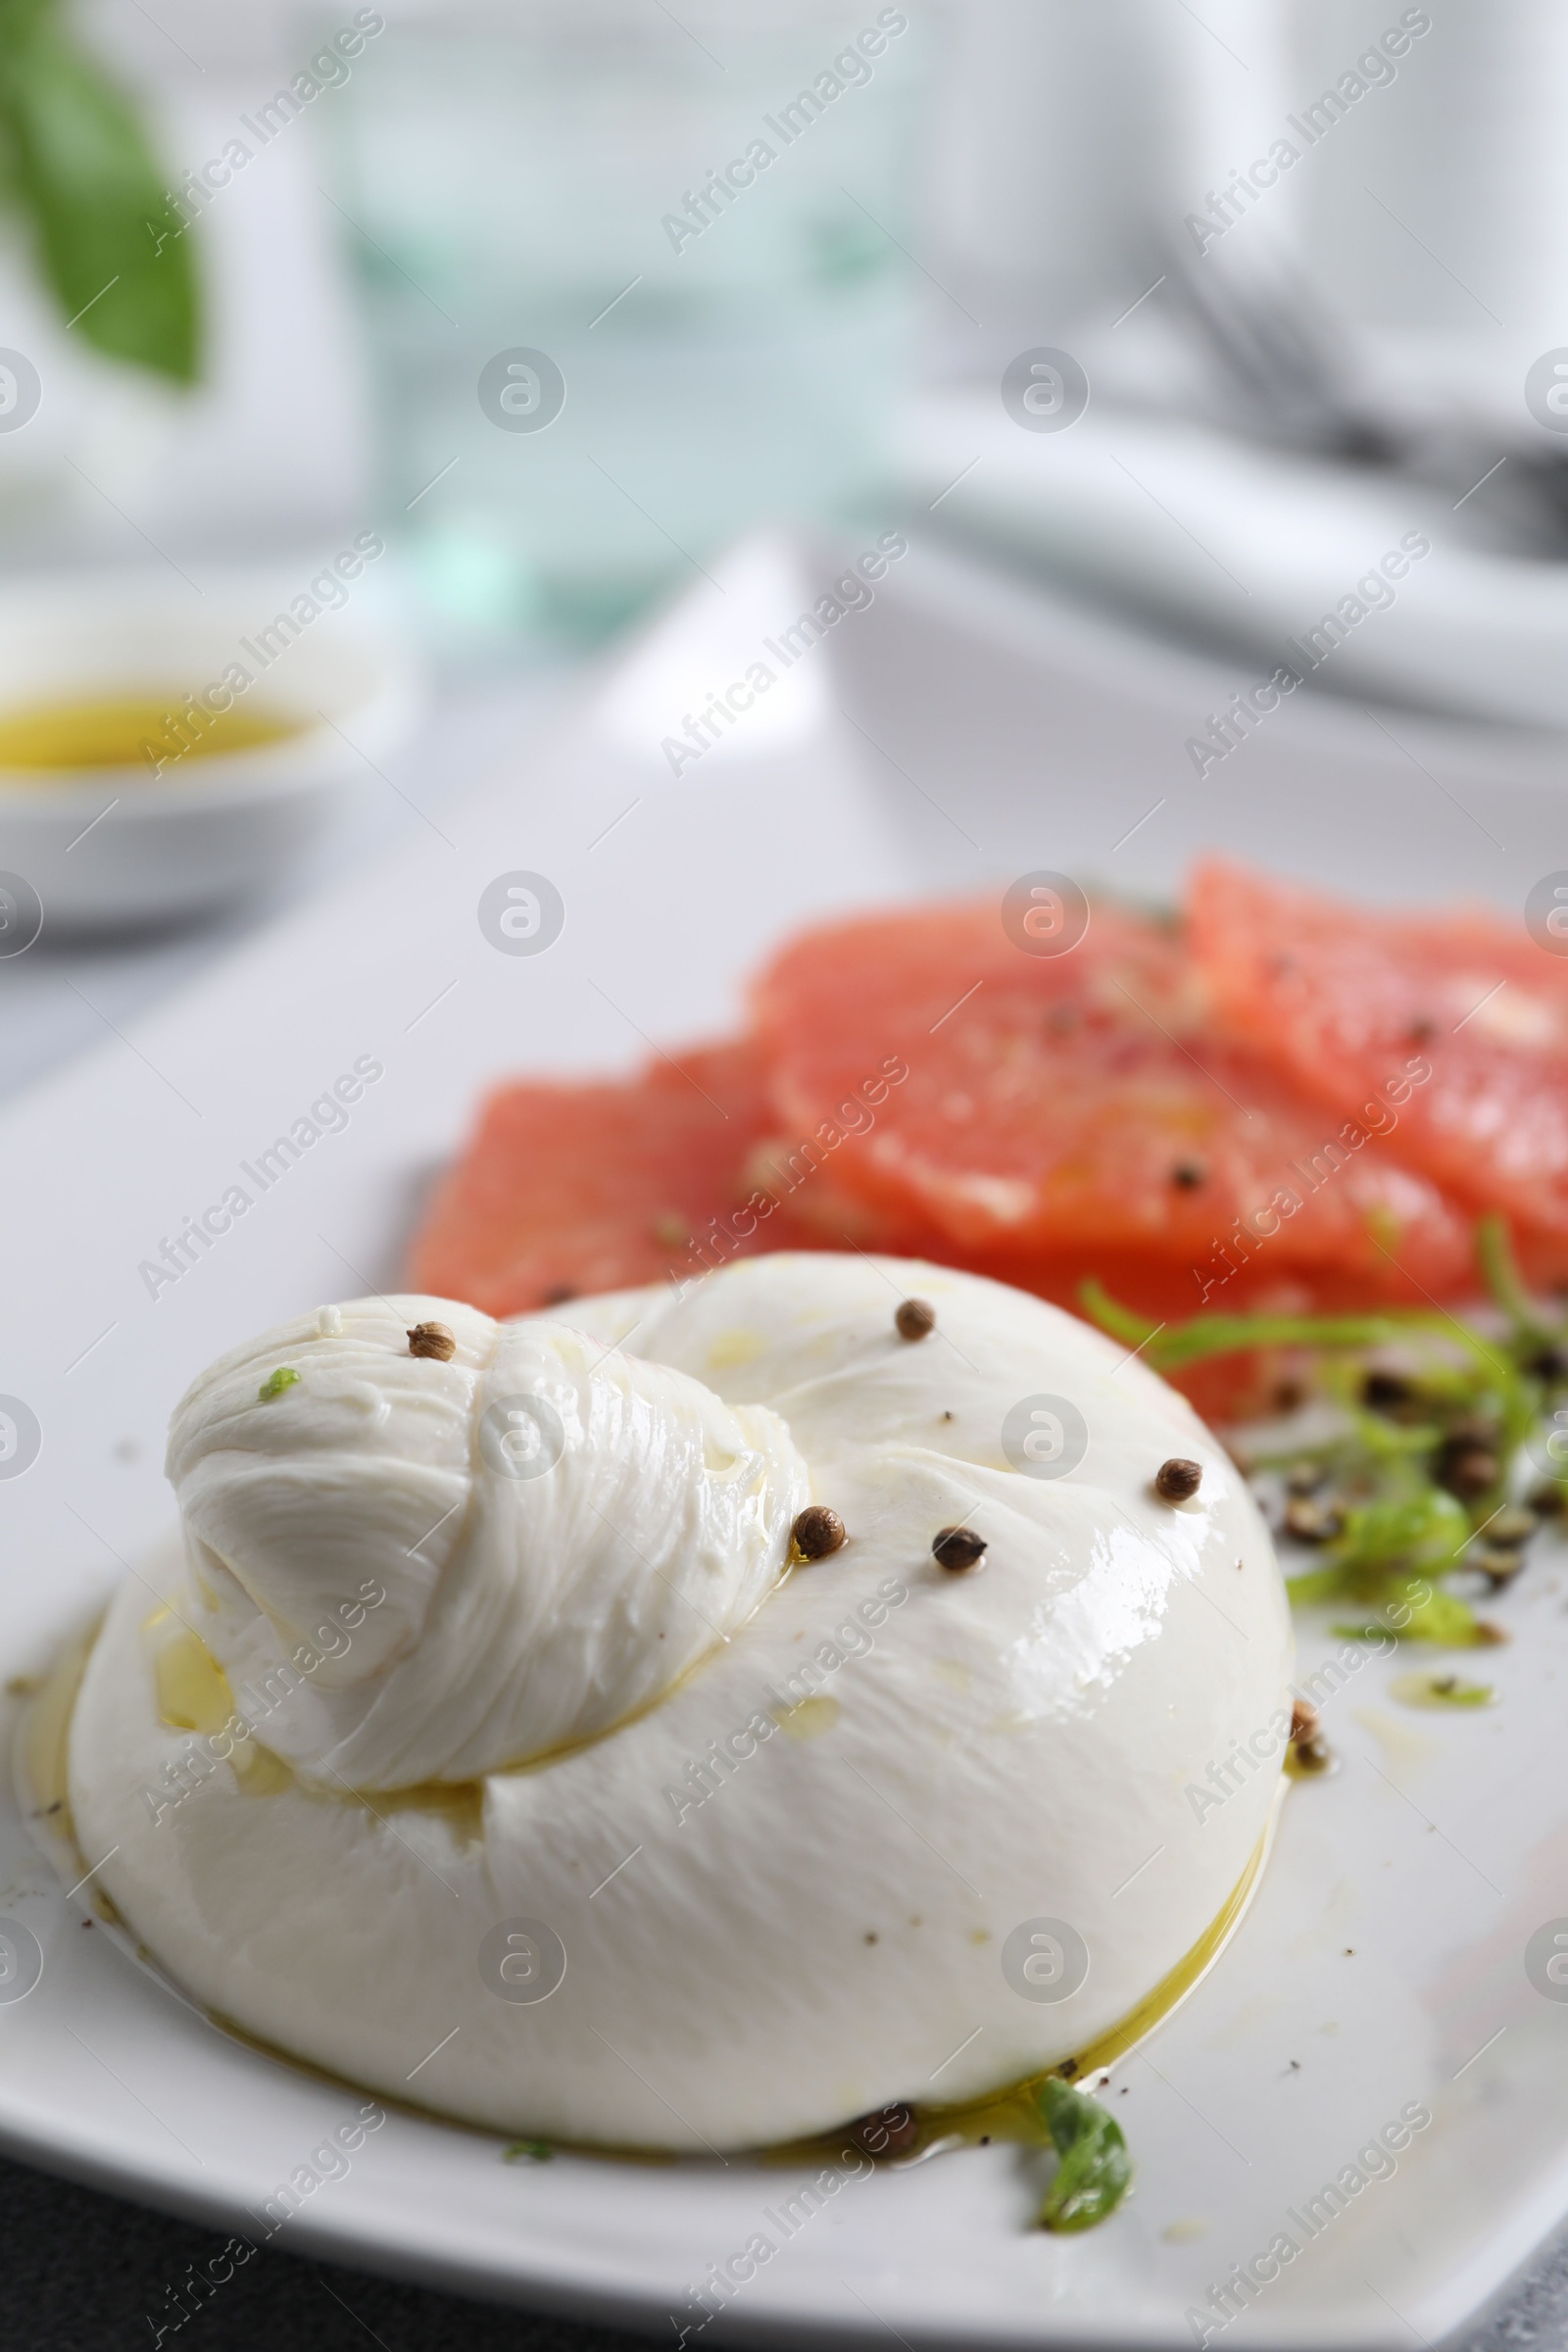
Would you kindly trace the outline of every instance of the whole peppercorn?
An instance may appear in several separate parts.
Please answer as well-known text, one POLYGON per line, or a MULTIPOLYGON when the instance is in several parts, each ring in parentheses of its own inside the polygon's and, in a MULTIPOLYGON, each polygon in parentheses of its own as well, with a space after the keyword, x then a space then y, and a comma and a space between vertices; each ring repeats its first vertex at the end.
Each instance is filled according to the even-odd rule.
POLYGON ((1317 1740, 1320 1720, 1317 1708, 1307 1701, 1298 1698, 1294 1701, 1290 1737, 1292 1742, 1317 1740))
POLYGON ((1199 1462, 1187 1457, 1170 1457, 1160 1466, 1153 1481, 1154 1491, 1163 1499, 1173 1502, 1188 1499, 1198 1492, 1202 1479, 1202 1468, 1199 1462))
POLYGON ((811 1505, 802 1511, 792 1525, 792 1544, 801 1560, 810 1562, 829 1556, 843 1546, 847 1540, 846 1528, 839 1514, 826 1505, 811 1505))
POLYGON ((899 1335, 906 1342, 916 1342, 926 1338, 935 1327, 936 1319, 935 1310, 929 1302, 916 1297, 902 1300, 896 1311, 895 1322, 899 1335))
POLYGON ((987 1548, 987 1541, 972 1530, 960 1526, 944 1528, 933 1541, 932 1551, 939 1564, 951 1572, 957 1573, 968 1571, 979 1564, 987 1548))
POLYGON ((450 1361, 456 1353, 457 1343, 455 1335, 448 1326, 437 1321, 425 1321, 408 1330, 409 1353, 416 1357, 444 1361, 450 1361))

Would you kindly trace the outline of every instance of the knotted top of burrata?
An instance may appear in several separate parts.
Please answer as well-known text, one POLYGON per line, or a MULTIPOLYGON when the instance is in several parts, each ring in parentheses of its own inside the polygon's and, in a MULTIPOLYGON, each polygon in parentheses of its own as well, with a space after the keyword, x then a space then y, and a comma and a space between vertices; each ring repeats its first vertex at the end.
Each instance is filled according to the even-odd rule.
POLYGON ((784 1422, 764 1404, 728 1405, 696 1378, 549 1322, 504 1324, 451 1301, 367 1298, 280 1324, 209 1367, 174 1412, 167 1467, 179 1503, 202 1636, 234 1685, 267 1690, 267 1742, 304 1778, 368 1791, 471 1778, 586 1740, 649 1706, 750 1616, 786 1568, 792 1521, 808 1497, 808 1471, 784 1422), (439 1317, 457 1342, 449 1361, 411 1353, 410 1328, 439 1317))

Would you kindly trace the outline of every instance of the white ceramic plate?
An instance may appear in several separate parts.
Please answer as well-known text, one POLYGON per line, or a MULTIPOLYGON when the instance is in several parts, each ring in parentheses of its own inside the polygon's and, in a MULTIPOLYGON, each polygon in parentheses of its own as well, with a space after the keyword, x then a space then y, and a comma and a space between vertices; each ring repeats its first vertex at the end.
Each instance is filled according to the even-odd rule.
MULTIPOLYGON (((513 1067, 605 1067, 730 1021, 740 979, 771 936, 833 907, 1054 865, 1143 886, 1173 882, 1189 847, 1206 837, 1403 897, 1488 886, 1508 905, 1559 858, 1561 808, 1531 778, 1532 751, 1409 734, 1420 768, 1350 714, 1302 708, 1250 747, 1247 778, 1180 782, 1186 698, 1205 708, 1219 677, 1045 609, 1008 608, 918 546, 878 595, 782 681, 766 718, 672 778, 660 740, 805 600, 783 564, 756 549, 675 618, 455 822, 452 852, 418 848, 246 949, 216 980, 30 1096, 0 1124, 0 1388, 38 1415, 43 1450, 24 1476, 0 1480, 1 1674, 27 1674, 170 1528, 160 1461, 165 1415, 186 1378, 237 1334, 310 1303, 390 1281, 424 1181, 459 1140, 482 1082, 513 1067), (324 1136, 173 1285, 152 1298, 138 1268, 363 1054, 385 1065, 341 1132, 324 1136), (568 908, 564 936, 536 957, 498 954, 475 919, 484 886, 518 868, 550 875, 568 908), (1491 860, 1452 793, 1480 797, 1491 860)), ((500 2141, 399 2111, 307 2197, 280 2243, 678 2336, 699 2318, 687 2290, 761 2230, 778 2245, 713 2331, 760 2340, 1186 2345, 1210 2283, 1262 2251, 1410 2103, 1433 2113, 1390 2176, 1362 2187, 1218 2341, 1401 2347, 1462 2328, 1568 2211, 1568 2006, 1541 1996, 1524 1974, 1526 1940, 1568 1907, 1568 1799, 1559 1765, 1568 1655, 1562 1573, 1546 1556, 1496 1609, 1519 1638, 1488 1658, 1502 1703, 1471 1718, 1403 1712, 1388 1695, 1391 1665, 1368 1660, 1326 1708, 1340 1773, 1293 1791, 1261 1895, 1219 1966, 1106 2090, 1138 2160, 1137 2193, 1108 2227, 1072 2241, 1032 2233, 1033 2161, 999 2147, 845 2184, 788 2237, 772 2221, 800 2180, 748 2164, 503 2163, 500 2141)), ((26 1999, 0 2004, 0 2141, 23 2157, 256 2235, 264 2200, 358 2111, 360 2097, 227 2039, 88 1924, 88 1888, 67 1901, 10 1804, 0 1816, 0 1909, 37 1936, 45 1970, 26 1999)))
POLYGON ((1317 666, 1322 687, 1517 723, 1560 727, 1568 720, 1561 651, 1568 624, 1568 565, 1478 546, 1452 492, 1367 467, 1271 451, 1205 424, 1091 409, 1066 431, 1021 431, 995 393, 962 390, 932 397, 915 412, 906 463, 912 495, 936 503, 948 524, 1014 558, 1158 614, 1189 635, 1250 646, 1251 680, 1267 678, 1279 662, 1317 666))

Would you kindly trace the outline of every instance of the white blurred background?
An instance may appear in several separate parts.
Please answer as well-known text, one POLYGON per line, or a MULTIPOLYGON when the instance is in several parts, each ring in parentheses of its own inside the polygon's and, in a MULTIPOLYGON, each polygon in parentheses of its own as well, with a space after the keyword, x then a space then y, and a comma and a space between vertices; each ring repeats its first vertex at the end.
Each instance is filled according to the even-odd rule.
MULTIPOLYGON (((233 938, 443 811, 648 619, 738 561, 764 581, 896 526, 922 552, 888 587, 979 612, 981 579, 1009 595, 1007 628, 1070 669, 1065 606, 1104 623, 1103 663, 1146 697, 1153 650, 1208 666, 1169 675, 1171 790, 1219 757, 1200 715, 1288 660, 1307 689, 1247 760, 1264 760, 1310 706, 1383 711, 1385 758, 1405 720, 1461 731, 1470 774, 1554 770, 1568 711, 1568 16, 1537 0, 386 0, 371 10, 330 0, 41 0, 133 99, 197 274, 203 354, 194 385, 94 351, 92 318, 50 293, 24 214, 0 208, 0 355, 23 354, 42 392, 20 430, 0 416, 0 725, 33 681, 138 660, 159 691, 200 686, 220 612, 244 636, 365 533, 387 550, 311 628, 316 679, 293 741, 156 775, 128 766, 32 780, 0 764, 0 871, 46 878, 42 950, 1 966, 0 1088, 20 1083, 189 974, 233 938), (1417 542, 1423 551, 1368 609, 1368 566, 1417 542)), ((304 694, 304 656, 280 663, 267 691, 304 694)))
MULTIPOLYGON (((1154 277, 1184 220, 1402 16, 1397 5, 1296 0, 957 0, 909 10, 926 81, 908 162, 921 241, 916 378, 993 377, 1020 343, 1063 339, 1097 350, 1108 385, 1152 401, 1202 402, 1192 365, 1156 300, 1111 335, 1111 323, 1154 277)), ((270 548, 318 538, 365 511, 377 486, 374 369, 355 303, 355 234, 321 189, 342 197, 344 119, 358 92, 328 89, 213 201, 199 231, 212 336, 206 382, 190 396, 91 357, 35 285, 14 229, 0 254, 0 309, 8 340, 35 355, 51 393, 33 427, 0 450, 0 507, 8 564, 69 555, 132 556, 135 525, 174 548, 270 548)), ((1527 424, 1519 388, 1531 360, 1568 333, 1568 151, 1559 133, 1568 90, 1568 16, 1540 0, 1468 0, 1443 8, 1386 85, 1370 90, 1234 232, 1288 249, 1355 342, 1354 364, 1402 380, 1411 400, 1460 397, 1512 432, 1527 424)), ((91 0, 79 17, 92 41, 142 95, 172 185, 234 135, 237 121, 288 81, 336 19, 280 1, 91 0)), ((368 82, 399 39, 399 12, 388 5, 389 30, 355 65, 368 82)), ((464 104, 460 66, 430 105, 457 114, 464 104)), ((522 27, 542 13, 519 0, 501 14, 522 27)))

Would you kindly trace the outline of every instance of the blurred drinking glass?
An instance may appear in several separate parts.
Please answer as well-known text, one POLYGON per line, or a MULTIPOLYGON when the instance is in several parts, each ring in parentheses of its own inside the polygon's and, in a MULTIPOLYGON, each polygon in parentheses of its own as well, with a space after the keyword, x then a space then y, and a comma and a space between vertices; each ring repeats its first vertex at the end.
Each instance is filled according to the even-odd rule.
POLYGON ((905 8, 860 0, 849 8, 798 0, 681 0, 677 17, 654 0, 383 1, 386 28, 368 41, 333 120, 341 141, 337 203, 356 232, 384 448, 384 496, 431 603, 449 621, 584 643, 609 631, 668 583, 696 580, 707 558, 746 529, 772 518, 844 524, 874 500, 911 371, 910 167, 921 76, 918 33, 905 8))

